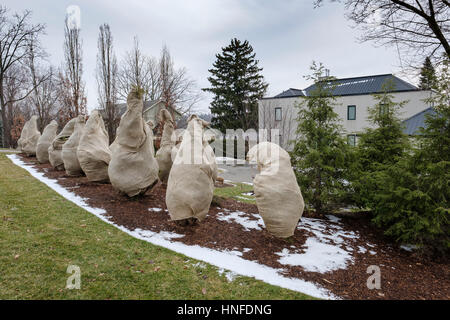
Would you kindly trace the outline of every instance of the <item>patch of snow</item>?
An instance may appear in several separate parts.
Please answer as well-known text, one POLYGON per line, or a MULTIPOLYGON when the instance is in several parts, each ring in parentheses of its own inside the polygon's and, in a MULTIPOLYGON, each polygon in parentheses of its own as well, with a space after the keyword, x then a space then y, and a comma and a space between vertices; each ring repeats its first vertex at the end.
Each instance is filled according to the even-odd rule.
POLYGON ((308 238, 305 244, 306 248, 305 253, 289 253, 289 249, 283 249, 282 252, 276 254, 282 256, 278 261, 282 264, 296 266, 301 266, 306 271, 323 273, 346 268, 349 261, 353 261, 351 255, 346 251, 337 246, 324 243, 314 238, 308 238))
POLYGON ((234 222, 239 224, 243 226, 246 231, 249 231, 250 229, 261 230, 263 226, 264 228, 264 223, 262 219, 259 215, 253 214, 254 217, 258 219, 259 220, 250 220, 246 213, 241 211, 229 212, 230 211, 226 212, 219 212, 217 216, 217 219, 221 221, 225 221, 229 223, 233 223, 234 222))
POLYGON ((252 250, 251 248, 245 248, 243 249, 243 253, 244 253, 248 252, 252 250))
POLYGON ((369 254, 374 255, 376 255, 376 252, 372 250, 371 251, 370 249, 369 254))
POLYGON ((359 250, 358 249, 358 253, 363 253, 363 254, 367 252, 367 249, 361 246, 358 246, 359 250))
POLYGON ((150 211, 159 212, 163 210, 164 209, 158 208, 149 208, 148 210, 150 211))
POLYGON ((341 221, 341 218, 337 217, 333 215, 326 215, 326 216, 330 221, 335 222, 336 222, 336 223, 341 221))
POLYGON ((404 244, 405 245, 401 245, 400 248, 406 251, 411 252, 414 250, 418 249, 418 246, 414 245, 404 244))
POLYGON ((241 195, 250 197, 254 197, 254 192, 245 192, 247 193, 242 193, 241 195))
POLYGON ((204 269, 206 268, 206 264, 202 262, 198 262, 192 265, 195 267, 199 267, 198 268, 204 269))
POLYGON ((237 195, 233 197, 235 197, 235 198, 243 200, 254 200, 254 197, 253 199, 248 197, 245 197, 237 195))
POLYGON ((301 279, 291 278, 281 275, 282 269, 275 269, 255 262, 244 259, 240 256, 196 245, 187 245, 181 242, 174 242, 169 240, 184 236, 179 234, 163 231, 158 233, 153 231, 140 229, 130 230, 113 222, 107 217, 105 209, 89 207, 84 199, 57 184, 56 180, 52 180, 46 177, 35 169, 24 163, 17 155, 6 155, 14 164, 26 170, 34 177, 70 201, 96 216, 103 221, 136 238, 165 248, 187 256, 193 259, 200 260, 220 268, 226 269, 242 276, 252 277, 270 284, 284 288, 307 294, 314 297, 328 299, 340 299, 326 289, 315 284, 301 279))
POLYGON ((220 275, 224 274, 228 282, 232 282, 233 281, 237 278, 238 274, 234 273, 236 272, 228 271, 224 270, 223 268, 219 268, 218 271, 219 275, 220 275))

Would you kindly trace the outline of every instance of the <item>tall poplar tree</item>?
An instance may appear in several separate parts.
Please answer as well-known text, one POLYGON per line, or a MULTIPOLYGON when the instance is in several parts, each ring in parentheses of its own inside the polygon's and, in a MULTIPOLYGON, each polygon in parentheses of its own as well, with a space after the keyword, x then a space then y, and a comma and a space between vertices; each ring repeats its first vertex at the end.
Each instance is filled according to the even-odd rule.
POLYGON ((240 128, 244 130, 251 128, 256 129, 258 124, 258 100, 261 99, 267 90, 268 84, 264 82, 264 76, 260 73, 263 69, 258 66, 258 60, 255 59, 255 54, 252 47, 247 40, 243 41, 234 38, 228 46, 222 49, 222 53, 218 53, 212 69, 208 69, 211 75, 208 79, 212 87, 201 90, 213 93, 214 97, 210 107, 212 115, 212 126, 222 131, 229 129, 236 129, 240 128))

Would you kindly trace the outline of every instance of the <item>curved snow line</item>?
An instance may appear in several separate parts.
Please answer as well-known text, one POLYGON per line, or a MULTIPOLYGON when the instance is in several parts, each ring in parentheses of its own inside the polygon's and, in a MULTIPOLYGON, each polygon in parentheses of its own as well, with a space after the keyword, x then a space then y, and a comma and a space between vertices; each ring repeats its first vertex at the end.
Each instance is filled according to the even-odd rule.
POLYGON ((56 181, 45 177, 43 173, 39 172, 34 168, 22 161, 16 154, 7 156, 14 164, 26 170, 34 177, 65 198, 70 201, 96 216, 105 222, 114 226, 120 230, 136 238, 168 249, 187 256, 191 258, 203 261, 220 268, 226 269, 234 272, 240 275, 251 277, 269 284, 299 292, 315 297, 325 299, 340 299, 325 288, 320 287, 314 283, 299 279, 285 277, 280 274, 281 269, 276 269, 251 261, 244 259, 237 255, 229 252, 224 252, 203 247, 196 245, 187 245, 183 243, 169 241, 173 238, 184 236, 174 233, 163 231, 158 233, 148 230, 136 229, 132 231, 124 227, 111 222, 105 215, 106 211, 100 208, 92 208, 86 203, 85 199, 60 186, 56 181))

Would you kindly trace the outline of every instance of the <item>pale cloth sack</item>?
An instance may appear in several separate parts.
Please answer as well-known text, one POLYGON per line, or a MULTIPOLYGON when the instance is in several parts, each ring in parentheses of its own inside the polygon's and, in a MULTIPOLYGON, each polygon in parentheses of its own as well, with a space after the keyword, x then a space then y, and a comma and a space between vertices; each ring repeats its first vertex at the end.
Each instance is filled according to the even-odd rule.
POLYGON ((36 155, 37 144, 41 134, 38 129, 37 123, 38 117, 37 115, 33 115, 30 120, 25 123, 20 136, 18 143, 19 148, 23 152, 28 156, 32 156, 36 155))
POLYGON ((76 119, 74 129, 72 134, 66 142, 62 147, 62 158, 64 163, 64 167, 67 175, 72 176, 78 176, 83 174, 83 172, 77 157, 77 150, 79 143, 80 138, 83 132, 85 126, 86 118, 84 115, 78 115, 76 119))
POLYGON ((212 175, 213 181, 214 183, 217 179, 218 175, 218 168, 213 148, 209 144, 215 140, 215 136, 205 136, 204 134, 203 143, 204 151, 206 162, 210 166, 212 170, 212 175))
POLYGON ((172 165, 172 160, 171 155, 172 149, 175 145, 174 123, 171 115, 167 109, 161 109, 159 113, 160 123, 164 122, 164 126, 161 140, 160 147, 155 156, 159 166, 159 178, 163 183, 167 183, 168 178, 172 165))
POLYGON ((62 157, 62 147, 70 137, 74 130, 75 124, 77 118, 73 118, 66 124, 62 130, 56 137, 53 141, 48 150, 50 164, 57 170, 64 170, 64 163, 62 157))
POLYGON ((98 110, 94 110, 87 121, 84 129, 79 141, 79 144, 77 150, 77 155, 81 168, 89 181, 98 182, 105 182, 109 181, 108 172, 108 166, 111 159, 111 152, 109 146, 109 137, 105 127, 104 122, 98 110))
POLYGON ((41 164, 48 163, 49 161, 49 154, 48 150, 52 142, 55 138, 57 133, 58 127, 58 123, 54 120, 52 120, 44 129, 42 134, 38 141, 36 151, 36 155, 37 159, 41 164))
POLYGON ((200 221, 206 217, 213 197, 214 187, 214 170, 210 159, 207 158, 207 152, 204 151, 203 134, 203 128, 209 124, 194 115, 188 118, 188 125, 183 135, 183 139, 180 145, 171 169, 169 176, 166 194, 166 203, 170 216, 172 220, 182 220, 191 218, 195 218, 200 221))
POLYGON ((255 177, 253 181, 256 202, 259 212, 263 219, 267 230, 276 237, 285 238, 292 236, 301 217, 304 209, 304 201, 293 170, 291 166, 290 157, 288 153, 276 144, 268 142, 262 142, 250 149, 247 155, 247 160, 257 163, 259 172, 255 177))
POLYGON ((154 156, 153 133, 149 126, 145 123, 142 114, 143 107, 142 94, 133 89, 129 94, 127 100, 127 110, 122 117, 117 131, 117 135, 115 140, 111 146, 111 159, 108 169, 109 178, 113 187, 131 197, 144 193, 158 182, 158 173, 159 169, 158 164, 154 156))

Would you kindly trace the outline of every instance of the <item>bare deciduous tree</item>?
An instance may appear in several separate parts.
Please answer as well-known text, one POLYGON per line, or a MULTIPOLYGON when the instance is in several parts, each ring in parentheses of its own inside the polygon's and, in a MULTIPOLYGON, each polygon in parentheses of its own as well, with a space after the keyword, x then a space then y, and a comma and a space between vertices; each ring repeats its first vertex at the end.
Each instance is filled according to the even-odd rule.
MULTIPOLYGON (((450 27, 450 1, 446 0, 329 0, 333 2, 344 2, 347 12, 347 17, 363 30, 362 41, 375 41, 375 43, 393 45, 397 46, 401 58, 408 64, 415 65, 422 62, 426 57, 430 57, 436 62, 440 62, 444 58, 450 57, 450 45, 449 41, 450 27)), ((320 6, 325 0, 315 0, 315 5, 320 6)))
POLYGON ((121 100, 126 101, 127 96, 133 86, 138 86, 144 89, 145 92, 143 97, 144 101, 154 100, 158 99, 160 95, 159 84, 159 72, 156 61, 152 58, 142 53, 139 46, 139 42, 137 36, 134 39, 134 46, 132 50, 127 52, 122 60, 118 78, 118 93, 121 100))
POLYGON ((82 41, 80 35, 80 28, 70 23, 68 15, 66 15, 64 27, 65 27, 64 50, 65 61, 64 66, 64 87, 68 87, 71 94, 70 102, 73 108, 73 117, 86 113, 86 105, 87 101, 84 90, 84 84, 82 80, 83 67, 82 58, 82 41))
POLYGON ((98 87, 98 99, 100 107, 105 111, 105 121, 111 144, 114 140, 117 126, 119 121, 118 112, 116 107, 117 101, 117 81, 118 71, 117 60, 113 50, 113 39, 110 28, 108 24, 102 24, 99 29, 97 64, 96 76, 98 87))
POLYGON ((28 40, 32 38, 36 38, 44 32, 44 25, 40 24, 30 24, 31 11, 25 11, 21 14, 16 13, 9 17, 7 8, 0 5, 0 105, 3 127, 4 139, 4 143, 8 148, 11 144, 10 123, 11 119, 7 115, 8 108, 13 108, 12 103, 25 99, 31 92, 33 88, 25 91, 11 100, 11 97, 6 97, 6 81, 18 77, 10 72, 12 68, 20 64, 27 54, 28 50, 28 40))
POLYGON ((28 68, 31 85, 33 89, 26 101, 28 105, 32 107, 33 113, 38 115, 39 119, 38 124, 38 129, 42 132, 46 125, 50 123, 55 114, 56 104, 58 98, 55 75, 53 67, 42 66, 38 61, 46 56, 46 54, 41 48, 37 39, 30 39, 28 45, 28 53, 26 61, 26 65, 28 68))
POLYGON ((159 62, 160 74, 160 78, 161 98, 167 107, 173 107, 183 114, 186 114, 192 112, 194 107, 202 98, 200 91, 197 88, 196 82, 188 77, 187 69, 183 67, 178 69, 175 69, 173 60, 167 46, 163 46, 159 62))

